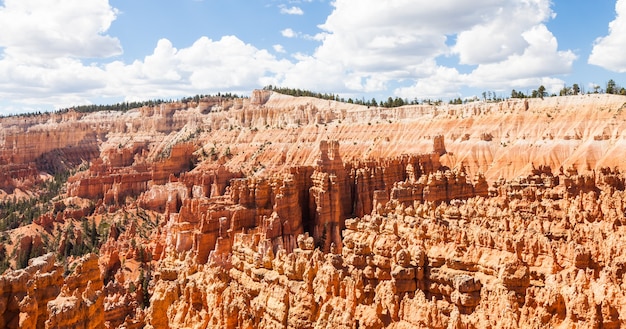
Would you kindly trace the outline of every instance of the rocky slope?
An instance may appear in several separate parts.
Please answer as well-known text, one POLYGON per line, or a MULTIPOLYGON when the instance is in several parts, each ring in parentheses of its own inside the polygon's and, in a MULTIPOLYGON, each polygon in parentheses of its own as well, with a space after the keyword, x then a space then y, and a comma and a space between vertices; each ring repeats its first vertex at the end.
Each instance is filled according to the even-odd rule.
POLYGON ((41 193, 41 184, 60 171, 74 170, 51 208, 29 224, 6 230, 2 249, 20 259, 11 260, 12 268, 43 250, 56 253, 33 259, 24 270, 10 270, 0 277, 0 327, 151 328, 259 328, 568 327, 620 327, 626 318, 623 282, 626 211, 624 141, 626 98, 613 95, 588 95, 457 105, 421 105, 392 108, 372 108, 312 98, 295 98, 265 91, 255 91, 247 99, 206 98, 197 103, 173 103, 121 112, 49 114, 0 120, 0 194, 6 200, 32 198, 41 193))

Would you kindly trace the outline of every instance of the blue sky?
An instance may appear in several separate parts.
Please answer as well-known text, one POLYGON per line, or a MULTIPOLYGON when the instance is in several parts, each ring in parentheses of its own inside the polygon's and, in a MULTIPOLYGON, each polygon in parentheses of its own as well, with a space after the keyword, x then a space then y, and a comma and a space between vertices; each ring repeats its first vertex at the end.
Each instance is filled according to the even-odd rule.
POLYGON ((528 92, 543 84, 551 93, 576 83, 588 91, 595 84, 603 87, 610 78, 626 86, 626 4, 626 0, 477 0, 473 1, 449 0, 252 0, 0 0, 0 114, 54 109, 83 104, 103 104, 129 100, 172 99, 199 94, 230 92, 244 94, 268 84, 340 94, 345 97, 386 99, 389 95, 410 99, 472 97, 488 90, 507 97, 512 89, 528 92))

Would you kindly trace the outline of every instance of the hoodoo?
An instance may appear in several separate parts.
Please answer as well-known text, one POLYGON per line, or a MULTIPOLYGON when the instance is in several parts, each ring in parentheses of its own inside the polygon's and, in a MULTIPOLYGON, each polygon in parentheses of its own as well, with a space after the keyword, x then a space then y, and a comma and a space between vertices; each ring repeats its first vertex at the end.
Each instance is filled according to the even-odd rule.
POLYGON ((407 105, 393 108, 371 107, 307 97, 293 97, 266 90, 255 90, 249 99, 219 96, 135 108, 127 111, 67 112, 0 119, 0 226, 0 264, 6 269, 0 278, 0 327, 17 328, 467 328, 618 327, 626 325, 626 293, 623 287, 626 264, 626 163, 626 120, 624 96, 600 94, 469 103, 456 105, 407 105))

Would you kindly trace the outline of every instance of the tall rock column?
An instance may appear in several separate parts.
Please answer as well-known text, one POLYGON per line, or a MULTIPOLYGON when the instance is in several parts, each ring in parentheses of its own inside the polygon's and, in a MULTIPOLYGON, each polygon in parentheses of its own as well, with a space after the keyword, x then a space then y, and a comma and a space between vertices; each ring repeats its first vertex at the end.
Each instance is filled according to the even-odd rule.
POLYGON ((445 146, 444 137, 443 135, 438 135, 434 137, 433 144, 433 153, 439 155, 439 156, 443 155, 447 153, 445 146))
POLYGON ((280 224, 282 225, 282 231, 283 247, 290 253, 296 246, 296 238, 298 235, 303 233, 302 216, 302 210, 299 202, 300 200, 300 193, 292 175, 290 175, 281 182, 277 188, 277 191, 275 199, 274 210, 280 220, 280 224))
POLYGON ((346 217, 346 211, 350 212, 350 209, 344 209, 344 204, 352 204, 349 181, 347 179, 348 177, 339 154, 339 141, 322 141, 320 144, 320 158, 318 159, 316 168, 311 177, 313 186, 309 189, 310 199, 310 207, 314 221, 314 225, 313 236, 317 245, 325 252, 341 252, 342 244, 341 231, 344 226, 344 221, 346 217), (333 244, 337 249, 331 250, 333 244), (349 202, 344 202, 347 197, 349 202))
POLYGON ((60 294, 54 299, 47 303, 47 311, 49 316, 45 323, 45 328, 76 328, 95 329, 104 328, 104 296, 102 292, 103 282, 98 265, 98 256, 94 254, 89 254, 79 259, 73 273, 65 279, 65 283, 60 294))

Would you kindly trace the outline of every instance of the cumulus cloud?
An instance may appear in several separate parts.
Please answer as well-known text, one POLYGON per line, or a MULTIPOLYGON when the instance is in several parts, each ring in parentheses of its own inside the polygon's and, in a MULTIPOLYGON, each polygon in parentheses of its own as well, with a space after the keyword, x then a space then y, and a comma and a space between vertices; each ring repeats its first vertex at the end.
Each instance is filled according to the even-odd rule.
POLYGON ((108 57, 120 54, 122 49, 118 39, 104 34, 116 18, 117 12, 109 5, 108 0, 95 0, 91 1, 75 0, 60 0, 56 1, 36 0, 4 0, 4 6, 0 7, 0 45, 5 48, 5 53, 10 56, 19 57, 42 57, 51 58, 63 56, 76 57, 108 57))
POLYGON ((560 74, 569 73, 576 56, 572 51, 559 51, 557 48, 557 40, 547 28, 542 23, 521 34, 524 40, 528 44, 521 53, 514 53, 507 57, 501 61, 479 65, 471 74, 472 80, 482 82, 478 87, 494 87, 510 84, 521 86, 524 81, 535 81, 541 78, 560 74))
MULTIPOLYGON (((215 40, 203 36, 184 49, 167 39, 159 40, 151 53, 130 63, 112 59, 104 64, 88 64, 90 58, 107 58, 122 53, 120 41, 106 33, 118 14, 105 0, 57 0, 50 4, 45 0, 5 0, 0 12, 0 98, 22 99, 24 103, 63 106, 85 103, 97 98, 126 96, 128 100, 158 98, 222 91, 247 91, 267 84, 289 86, 325 92, 358 94, 376 92, 410 98, 456 97, 464 87, 497 89, 538 87, 542 83, 550 90, 563 83, 558 76, 569 72, 576 57, 570 50, 559 50, 557 40, 544 24, 554 16, 548 0, 477 0, 469 2, 454 0, 396 0, 392 1, 366 0, 334 0, 333 10, 316 34, 310 35, 287 28, 279 32, 283 37, 306 39, 317 47, 309 53, 291 54, 290 60, 277 58, 271 53, 286 53, 285 47, 277 43, 268 50, 260 49, 233 36, 225 36, 215 40), (456 63, 466 65, 461 73, 456 63)), ((611 30, 622 36, 620 24, 612 22, 611 30)), ((597 50, 611 37, 612 33, 596 43, 597 50)), ((291 7, 281 6, 288 12, 298 7, 291 7)), ((619 0, 618 7, 626 1, 619 0)))
POLYGON ((281 30, 281 34, 283 37, 290 38, 294 38, 298 36, 297 32, 296 32, 290 28, 285 28, 287 29, 281 30))
POLYGON ((234 36, 226 36, 218 40, 212 40, 206 37, 201 37, 188 48, 176 49, 168 39, 161 39, 151 55, 147 56, 141 61, 136 61, 129 65, 116 61, 106 66, 105 71, 109 81, 106 89, 110 89, 110 93, 120 92, 120 88, 126 88, 125 94, 139 99, 169 97, 211 91, 221 91, 225 90, 247 92, 262 85, 275 84, 282 75, 292 64, 286 60, 278 60, 266 50, 261 50, 240 40, 234 36))
POLYGON ((458 90, 465 86, 490 90, 497 89, 536 88, 540 85, 544 85, 550 92, 557 92, 565 85, 562 80, 551 76, 570 72, 573 62, 577 57, 572 51, 558 51, 557 46, 557 40, 544 24, 538 24, 522 34, 523 42, 528 45, 521 49, 521 53, 514 53, 499 61, 489 61, 479 65, 469 73, 461 74, 454 68, 439 66, 428 76, 418 79, 413 86, 396 89, 395 94, 401 97, 416 97, 420 98, 451 97, 458 96, 458 90))
POLYGON ((122 50, 119 40, 106 34, 117 13, 105 0, 84 1, 80 0, 6 0, 0 10, 0 99, 9 99, 23 104, 48 105, 59 107, 91 103, 95 99, 124 97, 128 100, 140 100, 171 97, 221 91, 248 92, 252 89, 267 84, 277 84, 292 64, 286 60, 278 60, 266 50, 256 48, 234 36, 225 36, 216 41, 203 36, 189 47, 179 49, 168 39, 159 39, 152 53, 131 63, 113 60, 103 64, 92 64, 88 62, 91 58, 105 58, 119 54, 122 50))
POLYGON ((275 52, 280 53, 286 53, 286 51, 283 46, 279 44, 276 44, 272 46, 275 52))
POLYGON ((457 97, 457 90, 468 83, 469 79, 467 75, 460 74, 457 69, 441 66, 437 66, 431 74, 424 78, 417 80, 414 85, 407 87, 396 88, 395 95, 400 97, 413 99, 414 98, 423 99, 447 97, 457 97))
POLYGON ((280 12, 281 14, 294 15, 303 15, 304 13, 302 9, 296 6, 289 7, 282 5, 280 5, 280 12))
POLYGON ((29 104, 50 104, 60 107, 90 103, 90 99, 101 97, 117 97, 124 96, 128 100, 141 100, 159 98, 176 97, 198 93, 225 91, 247 92, 262 85, 277 84, 282 75, 292 64, 286 60, 279 60, 265 50, 258 49, 233 36, 226 36, 217 41, 202 37, 189 47, 178 49, 167 39, 159 40, 152 54, 128 64, 116 60, 103 66, 84 65, 81 61, 70 58, 61 58, 49 61, 47 67, 18 65, 9 60, 0 60, 0 98, 20 98, 22 102, 29 104))
POLYGON ((56 1, 34 0, 6 0, 0 8, 0 99, 14 99, 26 104, 47 104, 66 105, 72 103, 87 103, 89 96, 82 91, 103 88, 106 84, 106 79, 103 69, 82 63, 84 58, 105 58, 120 54, 122 50, 119 40, 105 34, 118 12, 109 5, 107 0, 82 1, 78 0, 60 0, 56 1))
POLYGON ((531 2, 513 1, 505 7, 497 6, 487 6, 486 11, 490 13, 485 20, 474 25, 469 29, 458 33, 457 41, 452 51, 459 55, 461 64, 482 64, 505 60, 510 56, 523 53, 529 45, 524 35, 528 30, 534 28, 553 16, 549 1, 535 1, 531 2))
POLYGON ((411 92, 414 96, 444 97, 457 94, 462 87, 490 87, 508 88, 521 85, 528 87, 549 77, 569 73, 576 56, 570 51, 560 51, 556 39, 543 23, 554 17, 549 0, 524 1, 520 0, 480 0, 462 3, 454 0, 427 1, 401 0, 390 2, 371 0, 354 1, 350 0, 336 0, 333 4, 334 10, 321 27, 323 31, 319 36, 321 44, 311 56, 305 57, 286 76, 287 82, 302 82, 311 85, 320 85, 312 79, 320 72, 328 70, 329 63, 333 63, 333 75, 339 79, 340 91, 354 92, 385 91, 392 82, 409 82, 412 86, 396 89, 395 94, 409 97, 411 92), (458 64, 469 65, 470 72, 461 74, 455 67, 438 65, 438 59, 443 57, 458 58, 458 64))
POLYGON ((623 55, 626 48, 626 0, 618 0, 616 4, 616 19, 609 23, 609 32, 607 36, 596 39, 590 56, 587 63, 602 67, 606 69, 622 73, 626 71, 626 59, 623 55))
POLYGON ((101 68, 83 65, 79 60, 68 58, 59 58, 47 61, 47 66, 20 63, 11 58, 0 59, 0 99, 13 99, 26 104, 47 104, 60 106, 89 103, 89 96, 83 92, 106 87, 105 74, 101 68))

